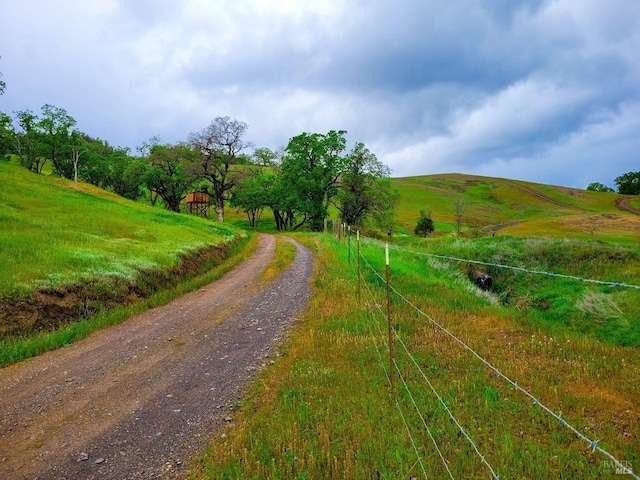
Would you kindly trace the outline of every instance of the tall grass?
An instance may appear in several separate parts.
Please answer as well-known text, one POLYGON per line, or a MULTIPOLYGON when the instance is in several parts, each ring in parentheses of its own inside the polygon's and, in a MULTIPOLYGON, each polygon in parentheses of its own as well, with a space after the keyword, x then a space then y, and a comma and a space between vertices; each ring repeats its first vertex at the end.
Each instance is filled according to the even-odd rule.
MULTIPOLYGON (((191 478, 424 478, 444 478, 448 475, 417 411, 422 415, 455 478, 490 478, 489 471, 463 436, 413 364, 412 356, 493 469, 503 478, 599 478, 609 473, 606 459, 490 371, 414 309, 394 295, 392 307, 394 327, 406 345, 411 357, 396 343, 396 362, 411 396, 395 371, 395 390, 389 389, 384 284, 374 272, 364 272, 368 287, 363 289, 363 303, 356 302, 355 261, 347 262, 346 246, 326 237, 310 237, 320 258, 314 296, 305 315, 271 367, 260 373, 239 413, 223 436, 212 440, 208 454, 199 460, 191 473, 191 478)), ((522 320, 526 312, 481 298, 472 289, 462 288, 460 276, 438 273, 437 267, 392 254, 392 284, 400 292, 515 381, 617 457, 638 466, 640 427, 634 415, 639 406, 640 351, 613 345, 569 330, 553 336, 522 320)), ((362 248, 377 273, 384 273, 384 255, 376 245, 362 248)))
POLYGON ((446 282, 447 278, 462 277, 462 284, 470 286, 465 273, 479 269, 493 278, 492 298, 498 303, 519 310, 521 323, 552 334, 572 332, 581 335, 593 335, 608 343, 634 347, 640 346, 640 289, 606 286, 557 277, 504 269, 498 266, 502 264, 537 271, 575 276, 587 279, 640 285, 640 252, 633 248, 572 240, 526 239, 505 236, 491 239, 441 239, 433 241, 400 240, 396 253, 403 258, 399 268, 406 269, 406 275, 414 275, 416 271, 425 279, 423 283, 427 289, 431 282, 446 282), (489 266, 460 262, 440 260, 434 263, 429 257, 410 252, 443 255, 495 264, 489 266))

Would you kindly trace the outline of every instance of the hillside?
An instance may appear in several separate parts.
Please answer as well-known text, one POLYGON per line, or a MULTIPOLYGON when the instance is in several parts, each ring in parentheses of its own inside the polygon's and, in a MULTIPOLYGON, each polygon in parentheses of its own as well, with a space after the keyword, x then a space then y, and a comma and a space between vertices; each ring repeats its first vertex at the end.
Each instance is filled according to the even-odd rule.
POLYGON ((519 236, 536 236, 590 240, 599 240, 613 243, 638 244, 640 230, 640 198, 609 193, 604 193, 504 179, 458 174, 443 174, 392 179, 393 184, 401 194, 397 221, 400 227, 412 233, 420 210, 432 211, 437 233, 454 231, 456 222, 455 209, 456 200, 462 203, 462 231, 471 236, 508 235, 519 236))
POLYGON ((244 235, 233 227, 186 215, 180 215, 127 200, 89 185, 31 173, 7 162, 0 162, 0 256, 3 260, 0 264, 0 334, 20 334, 42 329, 47 330, 76 317, 99 310, 103 304, 120 304, 128 300, 145 296, 156 289, 190 273, 194 273, 206 264, 219 262, 228 248, 244 235))

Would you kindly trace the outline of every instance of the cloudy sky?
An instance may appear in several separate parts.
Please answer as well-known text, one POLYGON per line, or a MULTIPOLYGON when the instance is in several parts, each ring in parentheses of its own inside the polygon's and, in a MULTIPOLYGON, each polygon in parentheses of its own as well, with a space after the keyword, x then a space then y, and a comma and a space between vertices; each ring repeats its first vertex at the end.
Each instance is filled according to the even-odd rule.
POLYGON ((615 176, 640 169, 640 2, 634 0, 179 0, 0 0, 0 70, 8 89, 0 98, 0 112, 28 109, 38 112, 45 102, 66 109, 83 132, 133 149, 155 134, 165 142, 176 142, 205 127, 214 117, 227 116, 249 123, 246 140, 273 149, 286 145, 289 138, 300 133, 345 129, 350 143, 362 141, 399 176, 457 172, 511 178, 583 188, 594 180, 613 186, 615 176))

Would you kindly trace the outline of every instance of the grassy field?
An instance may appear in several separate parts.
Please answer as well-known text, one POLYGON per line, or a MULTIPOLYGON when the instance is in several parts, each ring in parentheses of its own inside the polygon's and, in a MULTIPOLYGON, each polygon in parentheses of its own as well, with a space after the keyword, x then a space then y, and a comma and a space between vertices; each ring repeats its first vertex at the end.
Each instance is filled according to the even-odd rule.
MULTIPOLYGON (((349 262, 346 244, 324 237, 299 237, 318 253, 319 265, 313 298, 304 319, 298 323, 273 366, 259 375, 233 423, 222 436, 212 440, 209 452, 194 467, 190 478, 271 479, 449 478, 448 469, 453 478, 492 478, 492 471, 501 478, 607 478, 616 471, 611 461, 521 393, 523 388, 580 432, 628 466, 639 465, 640 349, 625 346, 623 330, 610 339, 596 330, 584 331, 579 321, 583 285, 574 292, 569 284, 558 287, 561 302, 550 301, 541 320, 540 309, 504 300, 504 295, 483 293, 472 285, 459 264, 408 252, 422 250, 425 242, 399 245, 391 252, 392 300, 395 352, 394 389, 390 389, 384 286, 384 250, 373 241, 362 245, 363 271, 362 301, 358 303, 355 254, 349 262), (517 391, 431 321, 444 327, 520 386, 517 391), (569 319, 568 310, 576 310, 576 318, 569 319)), ((472 252, 495 258, 495 250, 510 250, 508 261, 525 261, 542 256, 538 267, 555 261, 543 252, 558 250, 559 245, 547 240, 534 244, 529 240, 507 239, 499 247, 468 240, 427 250, 463 255, 472 252)), ((608 277, 639 268, 638 254, 620 247, 621 263, 612 267, 602 260, 583 262, 575 270, 570 261, 563 261, 562 270, 575 274, 600 274, 608 277)), ((616 251, 577 242, 569 248, 602 259, 616 251)), ((637 294, 627 292, 629 305, 619 306, 637 330, 637 294)), ((528 282, 539 282, 526 277, 516 281, 510 295, 535 294, 528 282)), ((603 328, 617 319, 599 317, 594 320, 603 328)), ((551 288, 540 287, 541 298, 551 288)), ((606 286, 597 295, 608 295, 606 286)))
MULTIPOLYGON (((436 227, 436 235, 453 232, 456 224, 455 208, 456 200, 462 204, 462 231, 467 236, 511 235, 523 237, 537 236, 557 238, 571 238, 637 246, 640 242, 640 217, 620 210, 615 204, 622 196, 615 194, 597 192, 511 180, 456 174, 449 174, 393 179, 393 184, 399 190, 400 198, 397 221, 402 231, 413 232, 420 210, 431 211, 436 227)), ((631 206, 636 205, 639 200, 632 197, 631 206)))
POLYGON ((237 229, 191 216, 180 215, 132 202, 89 185, 30 173, 21 168, 4 162, 0 162, 0 241, 0 297, 29 295, 38 287, 57 288, 63 285, 76 283, 89 277, 98 278, 119 277, 131 280, 142 270, 164 269, 176 264, 179 256, 206 246, 232 241, 240 234, 237 229))

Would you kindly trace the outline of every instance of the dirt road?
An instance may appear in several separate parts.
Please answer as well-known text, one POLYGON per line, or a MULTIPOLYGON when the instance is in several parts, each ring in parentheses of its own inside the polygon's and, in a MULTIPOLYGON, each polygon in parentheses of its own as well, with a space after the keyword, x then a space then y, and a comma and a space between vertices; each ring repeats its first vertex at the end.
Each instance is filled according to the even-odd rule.
POLYGON ((0 479, 98 479, 153 478, 172 475, 184 468, 184 458, 205 447, 207 436, 226 421, 233 421, 233 405, 241 398, 242 390, 255 371, 269 361, 270 349, 306 303, 314 261, 308 250, 298 245, 296 259, 291 267, 272 283, 256 286, 255 278, 273 256, 276 242, 272 236, 261 236, 257 254, 223 278, 162 307, 151 310, 120 325, 101 331, 70 347, 55 351, 0 371, 0 479))

